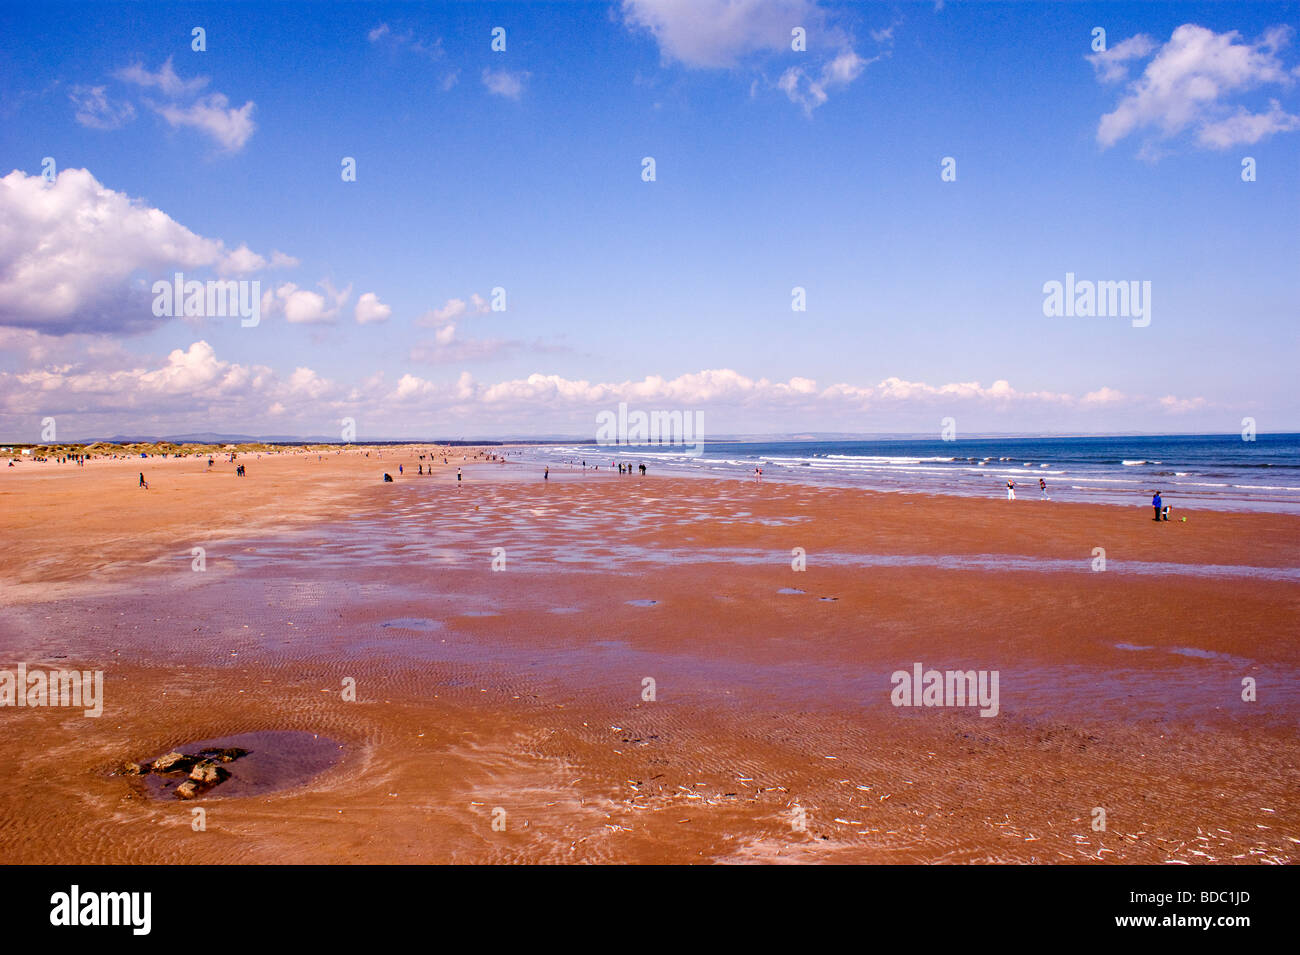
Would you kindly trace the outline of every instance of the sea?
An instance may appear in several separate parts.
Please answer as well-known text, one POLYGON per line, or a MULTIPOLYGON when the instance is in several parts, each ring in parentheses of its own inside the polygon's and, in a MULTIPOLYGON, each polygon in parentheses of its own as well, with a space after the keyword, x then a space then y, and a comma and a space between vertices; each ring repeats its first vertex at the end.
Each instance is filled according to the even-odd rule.
POLYGON ((1257 434, 1252 441, 1233 435, 1185 435, 976 437, 953 440, 898 438, 848 440, 708 441, 697 447, 560 444, 530 447, 511 458, 564 469, 584 462, 605 472, 618 463, 647 466, 650 473, 708 475, 756 480, 755 469, 762 467, 762 479, 869 488, 880 491, 1006 498, 1006 481, 1014 480, 1018 499, 1040 499, 1039 479, 1046 481, 1048 499, 1149 507, 1155 490, 1174 508, 1300 513, 1300 434, 1257 434))

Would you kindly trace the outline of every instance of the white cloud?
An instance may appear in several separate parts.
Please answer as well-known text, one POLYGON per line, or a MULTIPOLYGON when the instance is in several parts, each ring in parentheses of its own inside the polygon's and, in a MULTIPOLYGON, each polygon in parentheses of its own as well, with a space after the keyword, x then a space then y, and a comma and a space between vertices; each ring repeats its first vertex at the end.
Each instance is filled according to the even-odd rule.
POLYGON ((820 390, 814 380, 797 376, 784 382, 750 378, 732 369, 713 369, 682 375, 670 380, 659 376, 618 383, 596 383, 540 373, 490 385, 474 386, 474 401, 507 406, 580 406, 621 401, 662 402, 672 406, 698 406, 719 403, 755 405, 770 409, 797 404, 811 404, 855 409, 904 403, 942 404, 957 401, 1000 403, 1024 402, 1054 405, 1072 405, 1077 400, 1068 394, 1017 391, 1004 379, 985 387, 977 382, 931 385, 890 376, 874 386, 835 384, 820 390))
MULTIPOLYGON (((1193 23, 1176 27, 1168 43, 1158 49, 1140 77, 1131 84, 1114 110, 1100 118, 1096 137, 1104 149, 1143 129, 1150 134, 1142 153, 1149 157, 1160 153, 1157 144, 1190 129, 1195 131, 1197 143, 1213 148, 1225 148, 1242 143, 1252 143, 1275 133, 1296 129, 1300 118, 1285 112, 1275 100, 1267 113, 1252 113, 1243 106, 1234 107, 1227 101, 1231 96, 1269 84, 1290 88, 1295 80, 1275 54, 1290 41, 1290 28, 1272 28, 1257 44, 1242 42, 1239 32, 1231 31, 1219 34, 1193 23)), ((1116 63, 1103 63, 1098 67, 1103 81, 1113 74, 1116 63)), ((1136 37, 1117 46, 1122 48, 1136 37)))
POLYGON ((520 98, 523 91, 523 85, 530 75, 526 70, 514 73, 504 70, 496 71, 486 68, 482 71, 482 80, 486 89, 493 94, 516 100, 520 98))
POLYGON ((167 105, 153 107, 172 127, 187 126, 201 130, 213 138, 227 151, 234 152, 241 150, 256 129, 252 114, 255 104, 250 100, 237 109, 229 106, 229 100, 224 94, 214 93, 186 107, 167 105))
POLYGON ((1278 99, 1270 99, 1270 109, 1265 113, 1254 114, 1240 106, 1234 114, 1221 120, 1204 124, 1197 132, 1197 140, 1203 145, 1218 149, 1225 149, 1238 144, 1253 144, 1277 132, 1293 131, 1300 127, 1300 117, 1284 112, 1278 99))
POLYGON ((1174 414, 1184 414, 1191 411, 1198 410, 1206 405, 1205 399, 1198 397, 1187 399, 1179 398, 1173 395, 1168 395, 1159 399, 1159 404, 1167 411, 1174 414))
POLYGON ((1105 386, 1095 391, 1087 393, 1082 397, 1081 402, 1086 405, 1109 405, 1126 401, 1126 396, 1121 392, 1105 386))
MULTIPOLYGON (((251 100, 238 108, 231 107, 227 95, 218 92, 190 101, 209 81, 209 77, 199 76, 186 81, 177 74, 170 56, 157 72, 151 72, 138 62, 114 74, 121 81, 149 90, 158 90, 168 101, 160 104, 146 100, 147 105, 172 126, 195 128, 208 135, 229 152, 236 152, 243 148, 256 129, 252 116, 255 105, 251 100)), ((92 111, 86 115, 95 115, 92 102, 92 111)))
POLYGON ((371 44, 386 44, 395 49, 405 49, 432 60, 440 59, 443 55, 442 42, 441 38, 437 38, 431 42, 416 37, 413 31, 408 30, 402 33, 395 33, 385 21, 368 31, 367 38, 371 44))
POLYGON ((390 317, 392 310, 391 306, 381 303, 375 293, 369 292, 360 296, 355 309, 355 319, 360 324, 376 323, 385 321, 390 317))
MULTIPOLYGON (((152 279, 169 276, 170 269, 224 268, 233 271, 262 257, 242 246, 229 253, 222 241, 199 236, 158 209, 101 185, 86 169, 65 168, 52 183, 16 170, 0 179, 0 325, 35 328, 54 333, 139 330, 161 322, 152 314, 149 284, 137 281, 139 272, 152 279)), ((293 260, 276 252, 281 262, 293 260)))
POLYGON ((105 86, 88 87, 84 86, 73 86, 68 95, 75 108, 74 118, 81 125, 92 129, 109 130, 121 128, 135 117, 135 108, 131 103, 124 101, 114 101, 107 95, 105 86))
MULTIPOLYGON (((808 114, 826 102, 831 91, 847 87, 860 76, 866 66, 882 57, 864 58, 855 51, 846 31, 828 22, 828 14, 813 0, 623 0, 624 21, 631 27, 647 29, 658 43, 663 59, 694 68, 735 68, 780 55, 787 65, 774 85, 765 79, 763 86, 776 86, 808 114), (807 50, 792 52, 792 31, 796 26, 806 30, 807 50)), ((891 47, 900 19, 870 32, 873 40, 883 48, 891 47)), ((750 96, 760 87, 757 81, 750 83, 750 96)))
POLYGON ((1146 58, 1157 45, 1151 38, 1143 34, 1138 34, 1110 47, 1106 51, 1092 54, 1086 57, 1093 66, 1099 79, 1103 82, 1109 83, 1127 79, 1128 75, 1128 60, 1146 58))
POLYGON ((174 349, 160 362, 152 365, 130 357, 131 365, 115 368, 86 366, 82 363, 13 373, 0 373, 0 414, 14 416, 55 412, 105 416, 105 426, 116 429, 136 426, 122 421, 122 415, 133 411, 150 421, 163 414, 196 416, 200 423, 217 410, 242 418, 269 409, 273 415, 319 407, 322 402, 340 397, 338 386, 307 367, 298 367, 285 379, 263 365, 243 365, 219 359, 210 343, 200 340, 183 349, 174 349))
POLYGON ((457 337, 458 325, 461 319, 490 312, 489 302, 475 292, 466 300, 457 297, 449 299, 442 307, 429 310, 414 322, 417 327, 435 329, 434 340, 417 343, 410 351, 410 359, 421 363, 438 364, 501 358, 520 352, 524 347, 520 342, 499 340, 466 340, 457 337))
POLYGON ((312 369, 305 367, 299 367, 289 376, 287 387, 290 395, 313 400, 317 400, 327 395, 333 388, 332 383, 320 377, 312 369))
POLYGON ((139 62, 115 73, 117 79, 146 88, 156 88, 168 97, 179 98, 191 95, 207 85, 209 78, 200 76, 189 80, 182 80, 174 70, 172 57, 168 57, 157 73, 151 73, 139 62))
POLYGON ((812 0, 624 0, 622 7, 625 23, 646 29, 654 36, 664 57, 692 67, 714 68, 735 66, 744 57, 757 52, 772 52, 790 49, 792 28, 800 26, 809 29, 822 19, 812 0))
POLYGON ((278 288, 265 290, 262 297, 261 312, 263 316, 282 314, 287 322, 294 324, 311 324, 333 322, 351 294, 351 284, 341 291, 336 291, 328 280, 322 280, 318 285, 325 290, 324 294, 299 287, 293 283, 283 283, 278 288))
POLYGON ((297 258, 287 255, 274 249, 269 259, 251 250, 245 244, 241 246, 224 256, 217 266, 219 272, 224 275, 239 274, 247 274, 268 269, 292 268, 300 264, 297 258))
MULTIPOLYGON (((1205 398, 1168 395, 1160 398, 1126 395, 1104 386, 1081 396, 1017 389, 1007 381, 930 384, 890 376, 873 385, 842 383, 823 387, 803 376, 782 381, 749 377, 733 369, 708 369, 671 378, 656 375, 618 382, 600 382, 542 373, 494 382, 480 382, 464 369, 447 381, 406 373, 391 385, 382 372, 359 377, 355 385, 343 386, 302 365, 283 375, 268 367, 223 361, 205 340, 174 350, 163 359, 142 359, 117 351, 76 355, 60 339, 42 367, 0 374, 0 427, 23 434, 45 414, 76 414, 79 429, 103 425, 106 434, 143 427, 201 428, 218 414, 230 429, 269 414, 286 423, 310 421, 317 432, 340 413, 376 417, 401 411, 417 430, 439 422, 477 416, 498 434, 529 422, 551 429, 586 425, 594 410, 614 408, 620 400, 641 408, 706 410, 714 423, 731 414, 734 420, 844 422, 934 420, 951 413, 963 421, 994 415, 1017 421, 1044 419, 1059 423, 1075 412, 1094 422, 1097 412, 1138 414, 1147 421, 1154 410, 1180 416, 1209 406, 1205 398)), ((466 361, 498 353, 519 354, 519 343, 452 342, 466 361)), ((0 345, 36 346, 34 332, 0 333, 0 345)))
POLYGON ((475 292, 468 302, 460 298, 450 298, 442 307, 429 310, 414 323, 420 327, 440 328, 457 319, 468 314, 487 314, 490 310, 488 302, 475 292))
POLYGON ((825 103, 829 97, 828 91, 848 85, 860 75, 866 66, 878 59, 864 60, 851 50, 847 50, 824 64, 816 78, 810 77, 802 67, 790 67, 782 75, 777 84, 793 102, 801 106, 808 114, 825 103))
POLYGON ((47 401, 54 395, 99 398, 98 406, 103 408, 146 406, 154 400, 171 397, 189 400, 204 396, 212 397, 242 389, 269 374, 269 369, 257 370, 218 360, 212 347, 205 341, 198 341, 184 350, 174 349, 160 367, 85 371, 77 369, 39 370, 4 376, 25 388, 44 394, 47 401))

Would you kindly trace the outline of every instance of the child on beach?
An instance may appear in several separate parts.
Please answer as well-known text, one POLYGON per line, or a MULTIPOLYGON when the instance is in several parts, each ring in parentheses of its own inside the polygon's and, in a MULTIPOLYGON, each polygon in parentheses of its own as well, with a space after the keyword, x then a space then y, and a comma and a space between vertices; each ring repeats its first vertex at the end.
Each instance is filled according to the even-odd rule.
POLYGON ((147 490, 149 486, 144 477, 142 471, 139 475, 139 482, 138 487, 142 488, 147 490))
POLYGON ((1014 481, 1009 479, 1006 484, 1007 488, 1007 500, 1015 500, 1015 485, 1014 481))
POLYGON ((1041 500, 1050 500, 1047 491, 1047 486, 1044 479, 1040 476, 1039 482, 1041 493, 1041 500))

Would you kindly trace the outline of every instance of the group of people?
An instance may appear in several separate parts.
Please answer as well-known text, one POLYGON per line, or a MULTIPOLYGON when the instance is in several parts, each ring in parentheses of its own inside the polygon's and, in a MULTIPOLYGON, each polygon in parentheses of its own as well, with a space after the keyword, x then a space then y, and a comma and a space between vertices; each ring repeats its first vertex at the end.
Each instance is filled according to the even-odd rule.
MULTIPOLYGON (((1015 481, 1009 478, 1006 483, 1008 500, 1016 500, 1015 487, 1015 481)), ((1041 494, 1041 500, 1050 500, 1045 480, 1041 476, 1038 481, 1041 494)))
MULTIPOLYGON (((432 476, 434 472, 431 463, 426 472, 423 465, 418 465, 418 475, 423 476, 432 476)), ((389 473, 385 472, 383 476, 383 481, 387 483, 395 481, 389 473)), ((456 477, 458 483, 463 482, 463 477, 461 468, 457 468, 456 477)), ((399 476, 404 475, 404 466, 399 464, 399 476)))
MULTIPOLYGON (((1160 492, 1156 491, 1152 499, 1154 513, 1153 521, 1169 521, 1170 506, 1163 504, 1160 492)), ((1006 483, 1008 500, 1016 500, 1015 487, 1015 481, 1009 478, 1006 483)), ((1041 476, 1038 481, 1042 500, 1050 500, 1045 480, 1041 476)))

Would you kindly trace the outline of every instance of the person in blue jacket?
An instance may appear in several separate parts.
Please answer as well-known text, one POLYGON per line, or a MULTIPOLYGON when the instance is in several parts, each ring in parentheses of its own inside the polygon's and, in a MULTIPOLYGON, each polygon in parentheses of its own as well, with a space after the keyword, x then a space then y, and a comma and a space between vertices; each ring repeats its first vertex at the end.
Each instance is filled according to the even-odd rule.
POLYGON ((1156 491, 1153 497, 1152 502, 1154 510, 1154 516, 1153 520, 1157 521, 1161 521, 1162 501, 1159 491, 1156 491))

